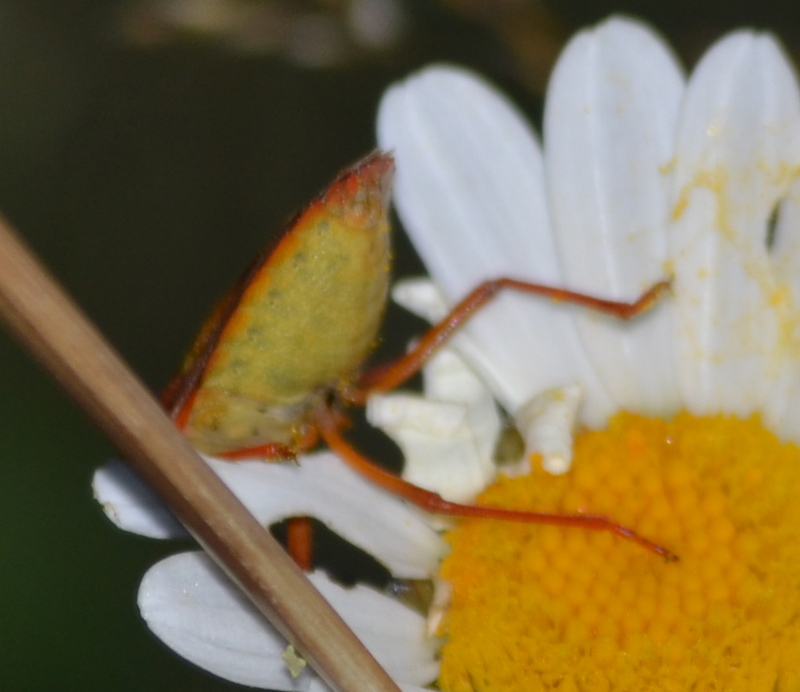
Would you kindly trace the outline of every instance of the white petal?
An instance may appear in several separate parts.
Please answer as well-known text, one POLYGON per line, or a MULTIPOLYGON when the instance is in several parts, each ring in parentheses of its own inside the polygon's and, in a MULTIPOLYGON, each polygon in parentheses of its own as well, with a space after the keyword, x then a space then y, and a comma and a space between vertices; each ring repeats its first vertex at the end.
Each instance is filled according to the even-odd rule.
POLYGON ((677 146, 672 241, 676 280, 674 288, 678 321, 680 383, 688 409, 696 413, 721 411, 745 415, 761 407, 780 370, 781 319, 773 306, 782 299, 774 278, 766 244, 770 215, 778 200, 785 195, 800 163, 800 99, 792 70, 772 37, 741 31, 722 40, 704 57, 690 80, 677 146))
POLYGON ((433 581, 434 589, 433 598, 429 610, 427 620, 427 632, 430 636, 434 636, 439 631, 440 625, 448 609, 452 598, 453 588, 451 583, 437 576, 433 581))
MULTIPOLYGON (((139 593, 139 605, 143 618, 154 633, 180 655, 212 673, 241 684, 280 690, 307 690, 315 675, 306 669, 298 678, 292 678, 282 657, 287 643, 263 618, 204 553, 185 553, 167 558, 150 569, 143 579, 139 593)), ((321 572, 309 575, 313 583, 349 624, 371 652, 394 678, 413 684, 425 684, 435 679, 439 669, 434 661, 435 641, 424 636, 425 619, 395 601, 363 586, 345 589, 333 583, 321 572)))
POLYGON ((424 277, 419 277, 401 280, 392 287, 392 299, 399 305, 416 315, 433 323, 441 321, 448 312, 447 303, 440 290, 434 282, 424 277))
POLYGON ((330 581, 324 573, 318 572, 310 576, 313 583, 343 618, 370 651, 393 678, 406 683, 423 685, 431 682, 438 676, 439 664, 434 661, 440 642, 426 635, 426 620, 422 615, 369 587, 361 585, 346 589, 330 581))
POLYGON ((213 459, 208 460, 214 470, 262 524, 268 525, 289 517, 305 515, 317 518, 335 532, 372 555, 383 564, 396 576, 404 578, 424 578, 435 571, 444 550, 444 544, 436 533, 415 510, 392 495, 378 488, 350 470, 332 453, 323 452, 298 458, 299 464, 266 463, 261 461, 226 462, 213 459))
POLYGON ((479 454, 487 464, 494 451, 498 436, 502 427, 502 421, 491 393, 472 369, 456 353, 449 349, 442 349, 430 358, 423 370, 423 390, 426 398, 439 401, 462 403, 466 408, 467 422, 479 454))
POLYGON ((542 467, 551 474, 557 475, 565 473, 571 468, 574 432, 576 425, 577 413, 582 397, 581 385, 574 385, 557 390, 550 390, 540 393, 520 408, 515 417, 515 422, 525 442, 525 461, 527 465, 531 455, 540 454, 542 458, 542 467))
MULTIPOLYGON (((671 52, 658 36, 637 21, 614 18, 573 38, 561 55, 553 73, 547 95, 544 122, 545 162, 556 241, 566 284, 572 289, 610 299, 632 301, 653 284, 666 276, 666 228, 669 218, 670 166, 684 86, 681 72, 671 52)), ((618 407, 661 416, 679 409, 669 300, 664 300, 648 313, 629 323, 587 312, 576 314, 579 332, 593 364, 618 407)))
MULTIPOLYGON (((393 286, 392 297, 395 302, 414 314, 434 324, 444 319, 449 311, 447 302, 438 286, 431 279, 417 277, 399 281, 393 286)), ((460 330, 448 344, 448 348, 451 352, 459 354, 479 372, 486 373, 492 372, 494 367, 481 348, 466 330, 460 330)), ((490 382, 497 380, 497 377, 488 376, 485 381, 490 382)), ((490 444, 496 443, 493 438, 490 444)))
POLYGON ((371 425, 385 429, 409 427, 422 435, 433 437, 451 438, 466 426, 466 411, 463 405, 452 402, 432 401, 417 395, 399 393, 391 395, 375 395, 370 398, 367 414, 367 418, 371 425))
POLYGON ((779 306, 781 318, 780 329, 780 342, 783 360, 776 384, 767 401, 763 413, 766 424, 784 440, 800 442, 800 179, 793 184, 787 197, 780 208, 775 229, 775 238, 771 254, 773 259, 776 278, 785 297, 779 306))
POLYGON ((120 460, 113 460, 96 470, 93 477, 92 486, 95 499, 101 504, 104 512, 115 525, 122 529, 149 537, 162 539, 189 536, 184 528, 156 494, 129 466, 120 460))
POLYGON ((413 484, 432 491, 453 502, 465 502, 474 498, 494 476, 494 468, 489 459, 480 455, 475 439, 468 428, 466 406, 451 403, 431 402, 415 396, 399 394, 372 397, 368 406, 368 419, 372 425, 381 429, 395 441, 402 451, 404 459, 403 478, 413 484))
MULTIPOLYGON (((394 150, 398 167, 394 197, 404 225, 433 278, 451 305, 484 280, 505 276, 558 285, 560 279, 545 198, 541 153, 535 138, 522 117, 507 100, 478 77, 465 70, 441 66, 427 69, 392 89, 383 98, 378 117, 378 137, 381 147, 394 150)), ((482 358, 474 363, 502 403, 512 412, 535 392, 579 380, 587 386, 587 417, 600 421, 612 410, 610 400, 589 366, 564 307, 531 296, 502 295, 464 327, 481 351, 482 358)))
MULTIPOLYGON (((259 521, 266 526, 292 516, 314 516, 337 533, 375 557, 396 576, 406 578, 423 578, 435 571, 445 546, 433 529, 420 516, 417 511, 395 497, 375 487, 350 470, 332 453, 320 453, 301 457, 298 464, 286 464, 257 461, 228 462, 207 458, 208 463, 259 521)), ((158 538, 186 535, 183 529, 150 489, 120 462, 113 462, 98 471, 95 477, 95 492, 109 517, 122 529, 158 538)))
POLYGON ((494 468, 489 457, 481 454, 477 441, 468 424, 467 407, 460 404, 428 401, 419 397, 401 394, 371 397, 366 414, 371 424, 381 429, 394 440, 404 453, 403 477, 409 482, 432 491, 453 502, 465 502, 475 497, 494 476, 494 468))
POLYGON ((367 418, 371 424, 384 430, 401 448, 404 458, 403 478, 416 485, 436 492, 449 501, 462 502, 472 500, 496 475, 492 455, 501 426, 501 421, 491 395, 464 362, 448 349, 434 355, 424 369, 425 398, 405 393, 370 397, 367 408, 367 418))

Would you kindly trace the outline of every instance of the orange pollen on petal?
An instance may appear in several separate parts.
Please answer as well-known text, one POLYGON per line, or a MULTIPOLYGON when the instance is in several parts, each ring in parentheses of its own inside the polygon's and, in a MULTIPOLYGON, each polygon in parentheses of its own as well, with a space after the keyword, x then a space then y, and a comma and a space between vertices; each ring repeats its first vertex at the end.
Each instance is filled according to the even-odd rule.
POLYGON ((565 476, 550 476, 537 464, 529 476, 501 479, 481 496, 480 503, 541 511, 603 513, 677 552, 678 563, 664 563, 636 546, 601 532, 484 520, 464 520, 446 536, 453 550, 442 565, 441 576, 453 586, 451 602, 439 632, 445 638, 439 687, 449 692, 555 690, 739 690, 745 692, 800 689, 800 467, 800 448, 779 441, 754 417, 745 421, 722 416, 699 418, 683 413, 670 422, 623 413, 617 416, 606 431, 585 433, 576 440, 573 469, 565 476))

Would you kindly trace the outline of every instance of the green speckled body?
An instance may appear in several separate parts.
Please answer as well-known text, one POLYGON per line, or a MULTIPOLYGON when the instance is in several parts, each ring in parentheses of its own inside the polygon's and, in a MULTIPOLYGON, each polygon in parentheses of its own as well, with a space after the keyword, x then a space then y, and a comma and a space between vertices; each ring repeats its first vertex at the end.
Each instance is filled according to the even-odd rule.
POLYGON ((204 452, 217 453, 275 443, 294 448, 303 432, 305 418, 315 396, 327 389, 334 389, 351 381, 375 341, 387 297, 391 259, 387 210, 389 185, 393 168, 390 157, 374 154, 341 175, 316 201, 300 214, 272 252, 246 276, 212 316, 189 355, 184 370, 172 387, 178 418, 190 440, 204 452))

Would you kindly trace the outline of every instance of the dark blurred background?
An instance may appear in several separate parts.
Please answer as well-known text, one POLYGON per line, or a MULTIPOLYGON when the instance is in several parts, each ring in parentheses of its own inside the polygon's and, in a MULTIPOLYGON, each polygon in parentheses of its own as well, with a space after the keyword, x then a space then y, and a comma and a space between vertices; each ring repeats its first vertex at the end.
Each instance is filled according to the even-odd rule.
MULTIPOLYGON (((573 0, 543 5, 531 0, 156 0, 0 0, 0 207, 142 378, 156 390, 167 380, 212 302, 286 219, 340 169, 374 147, 373 121, 376 104, 386 85, 433 60, 457 61, 478 68, 504 87, 536 121, 550 66, 567 36, 615 11, 642 17, 666 34, 688 66, 719 35, 742 24, 772 30, 795 52, 800 5, 782 2, 684 2, 573 0)), ((69 401, 7 337, 0 335, 0 684, 1 690, 236 690, 176 658, 149 635, 134 606, 137 583, 148 566, 177 547, 115 531, 90 496, 90 474, 114 450, 69 401)), ((398 353, 408 335, 392 310, 384 346, 398 353)), ((400 236, 397 275, 420 270, 400 236)))

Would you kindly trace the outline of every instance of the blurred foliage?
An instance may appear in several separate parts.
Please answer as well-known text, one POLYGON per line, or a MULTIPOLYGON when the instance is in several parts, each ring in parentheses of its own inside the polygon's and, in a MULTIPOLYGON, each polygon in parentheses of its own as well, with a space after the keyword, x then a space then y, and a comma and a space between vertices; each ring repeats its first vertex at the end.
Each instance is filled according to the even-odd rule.
MULTIPOLYGON (((148 384, 157 389, 167 379, 208 307, 292 211, 309 199, 335 172, 373 147, 373 115, 380 93, 390 82, 433 60, 470 64, 500 82, 535 119, 550 65, 568 34, 617 10, 644 17, 663 30, 689 63, 722 32, 744 23, 779 32, 797 25, 799 9, 787 2, 666 3, 636 0, 613 6, 605 2, 570 0, 551 5, 515 0, 395 0, 398 29, 366 41, 354 26, 352 2, 332 0, 274 4, 285 29, 309 13, 343 36, 336 60, 304 60, 285 38, 269 44, 233 40, 218 28, 237 24, 219 0, 222 25, 206 19, 187 31, 152 19, 170 3, 69 0, 0 0, 0 207, 148 384)), ((0 337, 0 419, 3 459, 0 468, 0 511, 5 529, 2 533, 0 689, 218 690, 235 689, 177 659, 150 636, 137 617, 134 593, 146 566, 177 548, 118 533, 103 517, 88 488, 92 471, 113 449, 58 390, 6 337, 0 337)), ((384 345, 398 353, 412 328, 391 310, 384 345)), ((398 274, 419 271, 419 264, 398 233, 398 274)), ((237 10, 264 12, 253 0, 235 3, 237 10)), ((795 35, 782 35, 792 53, 797 48, 795 35)), ((263 27, 249 14, 246 27, 263 27)))

